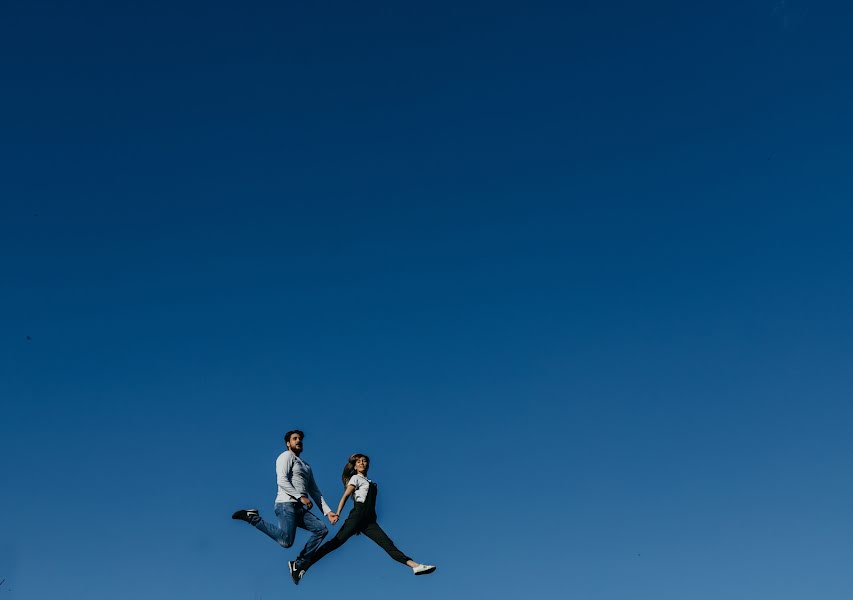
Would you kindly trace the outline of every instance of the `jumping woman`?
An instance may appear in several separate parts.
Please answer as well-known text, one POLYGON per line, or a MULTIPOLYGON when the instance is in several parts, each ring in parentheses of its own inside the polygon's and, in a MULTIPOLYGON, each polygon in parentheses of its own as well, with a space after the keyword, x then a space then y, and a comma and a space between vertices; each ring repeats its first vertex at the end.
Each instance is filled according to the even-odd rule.
POLYGON ((329 553, 343 545, 351 536, 362 533, 375 542, 395 560, 410 567, 415 575, 425 575, 436 571, 436 566, 417 563, 398 549, 378 524, 375 509, 377 490, 377 484, 367 478, 370 461, 369 457, 363 454, 353 454, 344 468, 342 478, 345 489, 338 506, 337 515, 342 510, 348 498, 353 495, 354 506, 337 535, 318 548, 309 558, 303 567, 300 577, 312 566, 329 553))

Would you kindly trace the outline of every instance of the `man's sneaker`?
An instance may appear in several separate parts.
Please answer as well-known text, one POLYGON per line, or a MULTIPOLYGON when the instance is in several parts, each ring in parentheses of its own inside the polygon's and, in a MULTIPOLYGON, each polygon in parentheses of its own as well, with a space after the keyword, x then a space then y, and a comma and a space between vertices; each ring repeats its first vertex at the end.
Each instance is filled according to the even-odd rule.
POLYGON ((424 575, 432 573, 436 570, 436 566, 430 565, 420 564, 412 568, 415 575, 424 575))
POLYGON ((253 525, 257 524, 261 520, 258 509, 242 509, 237 511, 232 514, 232 519, 245 521, 253 525))
POLYGON ((296 561, 288 561, 288 565, 291 577, 295 585, 299 584, 301 579, 305 573, 305 569, 299 568, 296 561))

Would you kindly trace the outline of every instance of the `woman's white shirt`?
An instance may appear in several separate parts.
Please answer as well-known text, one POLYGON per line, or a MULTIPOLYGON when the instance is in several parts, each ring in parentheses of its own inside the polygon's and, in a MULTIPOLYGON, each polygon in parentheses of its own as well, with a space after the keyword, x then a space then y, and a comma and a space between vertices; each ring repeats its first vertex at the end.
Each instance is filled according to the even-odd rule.
POLYGON ((354 501, 362 503, 366 500, 368 493, 371 481, 362 475, 358 474, 354 474, 347 483, 351 485, 355 487, 355 491, 353 493, 354 501))

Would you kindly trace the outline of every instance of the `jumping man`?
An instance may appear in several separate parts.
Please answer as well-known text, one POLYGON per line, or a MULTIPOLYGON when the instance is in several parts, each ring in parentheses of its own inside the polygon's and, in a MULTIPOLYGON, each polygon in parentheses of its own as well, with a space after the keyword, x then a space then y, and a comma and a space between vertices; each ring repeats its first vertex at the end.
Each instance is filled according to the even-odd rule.
POLYGON ((284 548, 290 548, 293 544, 297 527, 307 530, 312 534, 295 560, 287 562, 294 583, 298 585, 307 562, 328 533, 327 527, 310 511, 314 504, 318 504, 329 521, 333 525, 338 521, 338 515, 330 510, 315 481, 310 465, 300 457, 303 450, 304 433, 299 430, 291 430, 285 436, 286 450, 276 460, 278 491, 275 503, 275 513, 278 519, 278 525, 261 519, 258 509, 242 509, 233 513, 232 518, 245 521, 266 534, 284 548))

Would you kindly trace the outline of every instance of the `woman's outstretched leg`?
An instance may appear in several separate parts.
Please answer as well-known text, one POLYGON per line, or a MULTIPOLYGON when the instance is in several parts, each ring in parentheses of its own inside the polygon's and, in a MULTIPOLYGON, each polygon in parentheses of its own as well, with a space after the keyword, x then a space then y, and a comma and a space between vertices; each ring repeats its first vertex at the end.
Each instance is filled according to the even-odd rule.
POLYGON ((364 534, 380 546, 393 559, 403 564, 407 564, 414 561, 398 549, 392 541, 377 523, 373 522, 368 525, 362 530, 364 534))
POLYGON ((425 575, 436 571, 436 566, 422 564, 415 561, 400 551, 378 524, 374 522, 366 526, 362 531, 367 536, 385 550, 388 555, 395 560, 412 568, 415 575, 425 575))

